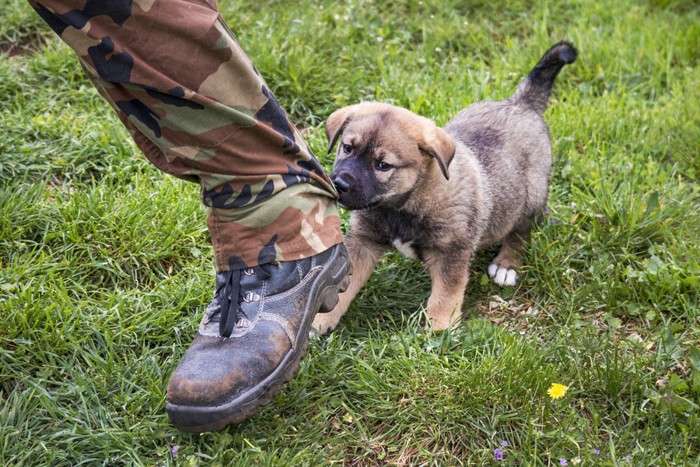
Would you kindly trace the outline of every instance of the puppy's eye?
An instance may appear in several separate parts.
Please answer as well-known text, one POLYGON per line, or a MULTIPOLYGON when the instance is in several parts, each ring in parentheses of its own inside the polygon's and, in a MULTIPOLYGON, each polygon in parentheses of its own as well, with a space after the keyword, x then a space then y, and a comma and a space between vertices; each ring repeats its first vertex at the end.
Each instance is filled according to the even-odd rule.
POLYGON ((342 147, 342 149, 345 154, 348 154, 353 151, 351 150, 353 149, 352 145, 348 144, 343 144, 342 147))
POLYGON ((379 160, 375 162, 375 168, 380 171, 388 171, 393 168, 393 166, 381 160, 379 160))

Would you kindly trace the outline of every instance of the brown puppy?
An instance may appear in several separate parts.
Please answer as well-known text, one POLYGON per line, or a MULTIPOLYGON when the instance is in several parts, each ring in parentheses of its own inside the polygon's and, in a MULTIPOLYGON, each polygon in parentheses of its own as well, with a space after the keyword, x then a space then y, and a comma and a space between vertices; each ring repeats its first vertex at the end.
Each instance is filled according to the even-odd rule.
POLYGON ((313 326, 321 335, 334 328, 370 275, 379 257, 392 247, 409 257, 420 259, 427 267, 431 276, 432 290, 427 305, 428 327, 444 330, 459 319, 472 256, 477 248, 501 242, 501 250, 487 270, 497 285, 515 285, 516 272, 533 223, 540 219, 547 202, 551 160, 549 132, 543 117, 555 78, 563 66, 576 60, 577 51, 570 43, 562 42, 549 49, 510 98, 504 101, 477 103, 462 111, 442 129, 429 120, 404 109, 381 103, 363 103, 339 109, 329 117, 326 127, 330 152, 340 139, 332 179, 339 192, 341 205, 352 210, 351 229, 346 238, 354 270, 349 285, 332 312, 317 314, 313 326))

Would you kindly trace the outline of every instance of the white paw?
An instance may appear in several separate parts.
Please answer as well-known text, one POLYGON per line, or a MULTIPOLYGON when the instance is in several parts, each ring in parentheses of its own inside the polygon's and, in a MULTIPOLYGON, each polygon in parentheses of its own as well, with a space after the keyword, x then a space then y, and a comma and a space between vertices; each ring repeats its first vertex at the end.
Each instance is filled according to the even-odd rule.
POLYGON ((493 279, 496 284, 500 286, 513 286, 516 284, 518 276, 517 275, 516 270, 497 266, 494 262, 488 266, 488 272, 489 276, 493 279))

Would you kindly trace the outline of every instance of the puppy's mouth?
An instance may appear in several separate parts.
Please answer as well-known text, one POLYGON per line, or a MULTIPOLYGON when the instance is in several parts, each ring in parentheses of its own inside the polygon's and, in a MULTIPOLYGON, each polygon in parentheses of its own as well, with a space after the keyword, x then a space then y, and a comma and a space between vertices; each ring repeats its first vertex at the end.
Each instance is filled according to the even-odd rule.
POLYGON ((360 210, 372 208, 379 206, 387 207, 400 210, 411 197, 414 190, 413 188, 405 193, 395 194, 389 194, 385 193, 380 195, 376 195, 368 199, 361 196, 349 196, 341 193, 338 202, 340 206, 348 210, 360 210))
POLYGON ((372 201, 368 201, 360 203, 356 202, 352 202, 344 201, 342 198, 338 200, 338 205, 345 209, 353 211, 354 210, 359 210, 371 208, 376 206, 380 204, 378 200, 372 201))
POLYGON ((402 209, 405 204, 411 197, 414 190, 412 189, 404 193, 388 195, 389 194, 384 194, 367 199, 344 196, 341 194, 338 200, 338 204, 345 209, 353 211, 373 208, 379 206, 396 209, 402 209))

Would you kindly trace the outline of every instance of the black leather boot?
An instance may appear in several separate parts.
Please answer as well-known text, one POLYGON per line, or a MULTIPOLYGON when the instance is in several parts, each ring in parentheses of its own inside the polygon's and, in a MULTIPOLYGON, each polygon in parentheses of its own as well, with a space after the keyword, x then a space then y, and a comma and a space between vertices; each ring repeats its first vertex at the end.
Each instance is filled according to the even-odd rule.
POLYGON ((344 245, 340 244, 318 255, 301 260, 262 265, 254 268, 218 273, 216 283, 216 293, 201 323, 195 339, 172 376, 168 386, 166 408, 173 425, 186 432, 202 432, 219 430, 228 425, 238 423, 249 417, 260 406, 268 403, 294 375, 308 347, 308 336, 315 314, 319 311, 330 311, 338 301, 338 293, 347 287, 350 264, 344 245))

